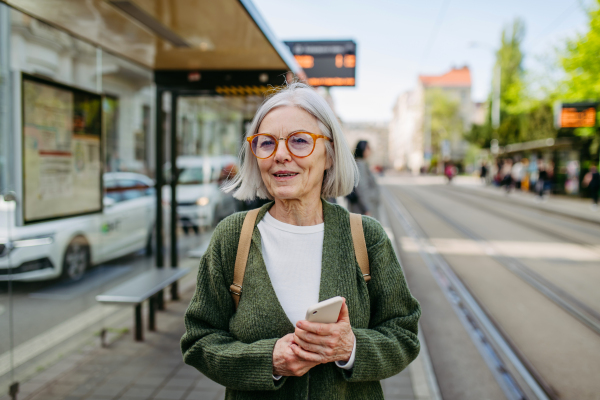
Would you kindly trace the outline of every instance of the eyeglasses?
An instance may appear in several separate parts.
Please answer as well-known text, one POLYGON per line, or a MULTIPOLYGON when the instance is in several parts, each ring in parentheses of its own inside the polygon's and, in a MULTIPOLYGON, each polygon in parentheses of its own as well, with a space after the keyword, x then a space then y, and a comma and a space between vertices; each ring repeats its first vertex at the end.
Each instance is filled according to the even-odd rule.
POLYGON ((256 134, 246 138, 250 146, 252 152, 257 158, 262 159, 268 158, 276 152, 278 147, 279 141, 285 140, 286 146, 289 152, 296 157, 301 158, 310 156, 314 150, 317 139, 322 138, 332 142, 334 141, 330 138, 323 135, 318 135, 307 132, 296 132, 291 134, 286 138, 277 138, 270 134, 256 134))

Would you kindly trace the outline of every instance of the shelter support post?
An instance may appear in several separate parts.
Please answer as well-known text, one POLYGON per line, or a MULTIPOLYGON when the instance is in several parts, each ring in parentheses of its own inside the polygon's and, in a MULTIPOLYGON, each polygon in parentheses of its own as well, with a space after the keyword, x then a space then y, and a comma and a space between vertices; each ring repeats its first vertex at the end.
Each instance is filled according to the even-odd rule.
POLYGON ((143 336, 142 315, 142 304, 140 303, 135 306, 134 312, 135 316, 134 323, 135 324, 134 329, 134 336, 136 341, 143 341, 143 336))
POLYGON ((155 230, 156 246, 155 255, 157 268, 162 268, 164 263, 163 230, 162 188, 164 183, 163 169, 164 163, 164 152, 163 148, 164 138, 164 134, 162 117, 163 111, 163 91, 157 86, 156 91, 155 129, 156 133, 155 154, 156 202, 156 215, 155 230))
MULTIPOLYGON (((171 171, 171 213, 170 218, 171 222, 170 227, 170 258, 172 268, 178 268, 177 227, 178 222, 177 209, 177 185, 179 173, 177 166, 177 109, 179 95, 177 91, 171 91, 171 107, 170 146, 171 171)), ((179 300, 178 291, 178 284, 176 280, 171 286, 171 300, 179 300)))

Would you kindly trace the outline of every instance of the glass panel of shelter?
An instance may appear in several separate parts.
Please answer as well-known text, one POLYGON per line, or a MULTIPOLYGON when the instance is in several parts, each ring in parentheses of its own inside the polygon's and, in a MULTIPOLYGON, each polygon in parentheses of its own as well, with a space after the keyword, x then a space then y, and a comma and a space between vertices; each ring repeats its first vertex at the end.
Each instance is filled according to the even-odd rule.
MULTIPOLYGON (((106 53, 94 46, 9 7, 2 3, 0 9, 0 174, 0 357, 4 358, 14 349, 13 365, 0 365, 0 392, 6 393, 11 382, 23 380, 24 371, 35 369, 34 362, 22 362, 21 351, 30 347, 28 343, 42 337, 62 323, 92 313, 99 317, 88 321, 83 333, 90 334, 103 328, 102 311, 94 296, 154 266, 154 260, 143 256, 153 224, 151 218, 155 204, 153 149, 153 79, 152 72, 128 61, 106 53), (5 127, 15 123, 12 117, 21 111, 8 87, 19 84, 23 72, 67 90, 82 90, 102 97, 102 150, 104 210, 70 218, 59 218, 27 224, 20 222, 22 210, 14 205, 19 203, 6 201, 10 192, 20 193, 17 185, 22 179, 18 156, 21 131, 11 137, 5 127), (123 240, 135 236, 128 233, 129 201, 136 202, 136 209, 147 223, 140 231, 138 242, 123 240), (63 233, 76 230, 85 252, 86 269, 79 274, 77 266, 69 262, 73 253, 72 236, 63 233), (35 248, 9 250, 11 243, 32 236, 47 238, 48 243, 35 248), (8 293, 7 277, 11 278, 12 294, 8 293)), ((47 360, 60 356, 63 348, 59 346, 39 347, 35 356, 42 356, 47 360)), ((61 331, 65 337, 76 333, 61 331)))

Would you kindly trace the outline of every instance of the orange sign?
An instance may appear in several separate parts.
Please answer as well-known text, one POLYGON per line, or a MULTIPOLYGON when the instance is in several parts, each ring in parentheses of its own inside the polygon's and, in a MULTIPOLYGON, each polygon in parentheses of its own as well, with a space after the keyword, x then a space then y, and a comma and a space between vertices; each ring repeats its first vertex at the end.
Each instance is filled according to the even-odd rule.
POLYGON ((596 111, 595 107, 590 107, 580 111, 575 108, 562 108, 561 115, 560 126, 564 128, 592 127, 596 126, 596 111))
POLYGON ((355 78, 346 78, 336 77, 334 78, 308 78, 308 83, 312 86, 355 86, 355 78))
POLYGON ((300 67, 305 68, 313 68, 314 66, 314 57, 310 55, 296 55, 294 56, 300 67))

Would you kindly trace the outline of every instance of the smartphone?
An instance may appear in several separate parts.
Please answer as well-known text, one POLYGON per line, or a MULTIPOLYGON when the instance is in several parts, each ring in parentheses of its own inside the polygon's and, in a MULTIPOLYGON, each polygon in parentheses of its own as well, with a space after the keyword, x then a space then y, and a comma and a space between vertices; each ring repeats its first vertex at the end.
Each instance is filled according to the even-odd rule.
POLYGON ((327 323, 336 323, 338 319, 344 299, 339 296, 335 296, 337 297, 330 298, 308 308, 305 319, 310 322, 327 323))

